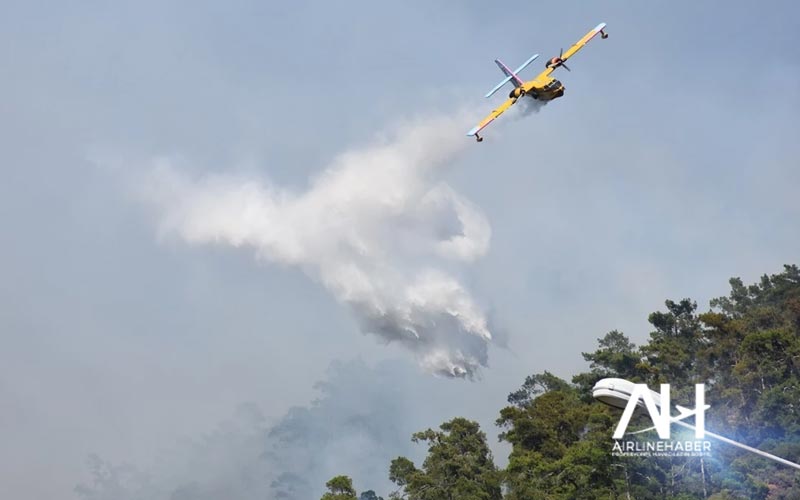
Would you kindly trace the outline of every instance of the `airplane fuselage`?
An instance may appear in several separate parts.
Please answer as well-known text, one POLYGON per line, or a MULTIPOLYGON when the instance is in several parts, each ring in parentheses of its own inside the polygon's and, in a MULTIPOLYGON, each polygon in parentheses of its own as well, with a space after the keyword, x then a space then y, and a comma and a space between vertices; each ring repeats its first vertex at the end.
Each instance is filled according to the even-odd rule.
POLYGON ((564 95, 565 86, 558 80, 546 75, 541 75, 535 79, 526 82, 522 85, 512 90, 508 97, 515 101, 524 95, 527 95, 537 100, 544 101, 549 101, 555 99, 564 95))
POLYGON ((541 79, 538 78, 532 81, 533 86, 528 93, 537 100, 544 101, 549 101, 555 99, 564 95, 565 86, 558 80, 549 76, 541 79))

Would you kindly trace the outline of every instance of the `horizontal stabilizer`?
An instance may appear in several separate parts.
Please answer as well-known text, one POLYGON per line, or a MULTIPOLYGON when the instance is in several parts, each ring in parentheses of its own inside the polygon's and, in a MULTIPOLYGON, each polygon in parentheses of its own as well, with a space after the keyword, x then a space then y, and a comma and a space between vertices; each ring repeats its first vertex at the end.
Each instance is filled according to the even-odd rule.
POLYGON ((539 56, 539 54, 535 54, 520 66, 513 72, 509 69, 499 60, 495 60, 495 62, 501 70, 506 76, 505 78, 485 95, 486 98, 489 98, 507 83, 512 80, 516 88, 520 86, 524 83, 518 76, 518 73, 525 68, 539 56))
POLYGON ((517 74, 527 67, 527 66, 537 58, 539 57, 539 54, 535 54, 514 71, 515 74, 517 74))
POLYGON ((507 83, 513 78, 513 75, 509 75, 498 84, 485 95, 486 99, 490 97, 499 90, 507 83))

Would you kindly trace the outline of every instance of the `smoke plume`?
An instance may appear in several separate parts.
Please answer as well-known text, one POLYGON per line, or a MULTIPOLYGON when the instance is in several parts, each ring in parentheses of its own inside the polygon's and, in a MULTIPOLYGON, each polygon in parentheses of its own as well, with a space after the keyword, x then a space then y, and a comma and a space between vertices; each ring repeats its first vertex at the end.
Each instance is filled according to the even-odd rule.
POLYGON ((453 377, 472 377, 487 361, 487 347, 492 338, 484 312, 456 276, 460 267, 486 253, 489 243, 491 229, 483 213, 441 180, 442 170, 452 163, 462 147, 474 145, 459 133, 464 121, 439 117, 401 127, 393 138, 339 154, 300 192, 276 186, 268 180, 231 175, 207 175, 201 178, 189 178, 169 159, 159 159, 147 184, 146 196, 158 209, 162 234, 175 235, 192 244, 222 244, 252 249, 261 261, 295 266, 317 281, 353 311, 362 330, 388 342, 397 342, 413 352, 424 370, 453 377))
POLYGON ((248 500, 306 500, 320 498, 325 482, 335 475, 344 474, 351 476, 359 490, 373 489, 385 493, 393 488, 388 476, 388 466, 392 458, 401 455, 417 458, 414 454, 418 450, 410 440, 412 432, 429 426, 444 417, 431 408, 413 388, 426 383, 404 364, 385 362, 372 366, 360 360, 332 363, 324 381, 316 385, 319 395, 311 404, 291 408, 275 422, 265 416, 257 405, 250 403, 240 405, 234 415, 203 435, 187 437, 173 444, 168 444, 153 463, 136 465, 112 463, 93 454, 88 458, 89 479, 74 488, 79 498, 86 500, 209 500, 227 499, 248 500), (414 381, 410 385, 397 381, 414 381))
POLYGON ((518 101, 514 108, 514 115, 517 120, 539 112, 546 105, 548 101, 543 101, 527 98, 525 98, 518 101))

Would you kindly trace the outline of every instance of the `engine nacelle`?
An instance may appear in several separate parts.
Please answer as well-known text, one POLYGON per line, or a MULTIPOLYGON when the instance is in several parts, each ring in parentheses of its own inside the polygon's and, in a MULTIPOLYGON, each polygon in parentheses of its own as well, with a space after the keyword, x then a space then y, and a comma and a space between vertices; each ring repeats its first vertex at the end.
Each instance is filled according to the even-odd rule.
POLYGON ((516 99, 520 98, 526 94, 526 91, 521 87, 517 87, 511 91, 509 95, 509 98, 516 99))
POLYGON ((563 63, 563 60, 559 57, 557 56, 550 59, 546 62, 546 68, 549 68, 553 66, 557 66, 563 63))

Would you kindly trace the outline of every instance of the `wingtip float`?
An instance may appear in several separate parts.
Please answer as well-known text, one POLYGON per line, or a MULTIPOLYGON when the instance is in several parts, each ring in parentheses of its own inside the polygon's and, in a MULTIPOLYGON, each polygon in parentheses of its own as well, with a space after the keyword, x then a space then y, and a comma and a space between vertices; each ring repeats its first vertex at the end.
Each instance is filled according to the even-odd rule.
POLYGON ((545 65, 546 69, 530 81, 524 81, 517 75, 540 55, 535 54, 513 72, 499 59, 494 61, 506 77, 484 96, 490 97, 510 81, 514 84, 514 89, 509 93, 509 98, 466 134, 468 136, 474 136, 477 142, 481 142, 484 138, 479 135, 480 131, 488 125, 525 95, 537 100, 545 102, 564 96, 565 87, 561 82, 550 75, 560 66, 570 71, 565 62, 581 49, 594 37, 599 34, 603 40, 609 37, 605 31, 606 23, 600 23, 566 51, 561 51, 559 55, 549 59, 545 65))

